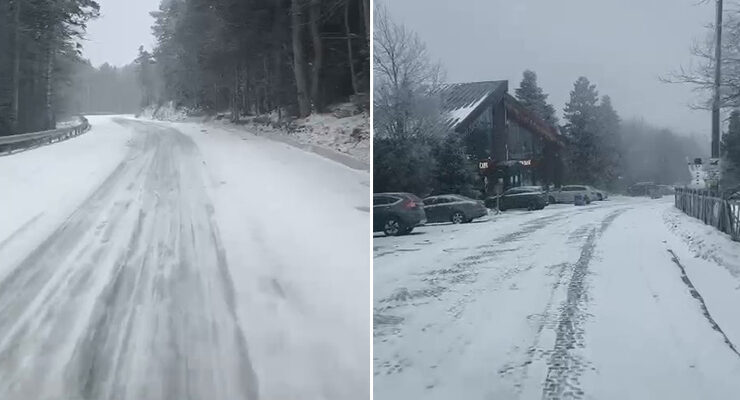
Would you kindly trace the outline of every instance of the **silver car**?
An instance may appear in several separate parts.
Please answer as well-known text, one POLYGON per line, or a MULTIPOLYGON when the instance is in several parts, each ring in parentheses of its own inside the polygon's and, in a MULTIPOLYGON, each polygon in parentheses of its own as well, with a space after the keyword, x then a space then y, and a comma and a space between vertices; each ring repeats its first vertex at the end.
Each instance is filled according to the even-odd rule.
POLYGON ((550 203, 574 203, 576 196, 581 196, 587 204, 596 199, 597 197, 594 190, 588 186, 584 185, 566 185, 554 191, 549 192, 548 199, 550 203))

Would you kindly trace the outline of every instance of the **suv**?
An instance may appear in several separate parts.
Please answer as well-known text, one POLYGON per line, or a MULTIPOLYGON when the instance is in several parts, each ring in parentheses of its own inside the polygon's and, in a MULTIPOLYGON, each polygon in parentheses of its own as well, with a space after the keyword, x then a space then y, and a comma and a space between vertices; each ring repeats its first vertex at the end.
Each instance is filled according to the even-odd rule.
POLYGON ((410 233, 415 227, 426 223, 426 215, 424 209, 424 204, 421 199, 414 195, 409 193, 376 193, 373 198, 373 232, 383 232, 387 236, 396 236, 410 233))
POLYGON ((568 185, 562 187, 558 190, 550 192, 548 196, 549 203, 574 203, 577 196, 581 196, 588 205, 592 200, 596 200, 596 196, 592 188, 585 185, 568 185))

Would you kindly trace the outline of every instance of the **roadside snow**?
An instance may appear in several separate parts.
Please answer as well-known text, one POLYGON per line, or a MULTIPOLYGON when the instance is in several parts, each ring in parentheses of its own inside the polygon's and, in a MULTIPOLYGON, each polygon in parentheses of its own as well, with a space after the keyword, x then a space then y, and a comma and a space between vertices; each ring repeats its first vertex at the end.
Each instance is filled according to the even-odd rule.
POLYGON ((113 122, 111 116, 90 116, 89 120, 92 128, 89 132, 65 141, 0 158, 0 188, 4 188, 0 216, 0 278, 5 272, 5 267, 12 265, 34 247, 66 218, 114 169, 123 159, 127 151, 127 142, 132 135, 128 130, 113 122))
MULTIPOLYGON (((329 107, 335 111, 328 113, 314 114, 302 119, 297 119, 287 123, 275 112, 255 117, 244 117, 241 124, 232 124, 224 113, 215 119, 209 117, 199 121, 224 129, 269 137, 321 155, 357 169, 369 169, 370 157, 370 130, 369 115, 365 112, 358 113, 352 103, 342 103, 329 107)), ((143 119, 170 122, 195 121, 199 119, 187 116, 193 111, 182 108, 175 108, 173 102, 160 106, 148 106, 138 117, 143 119)))

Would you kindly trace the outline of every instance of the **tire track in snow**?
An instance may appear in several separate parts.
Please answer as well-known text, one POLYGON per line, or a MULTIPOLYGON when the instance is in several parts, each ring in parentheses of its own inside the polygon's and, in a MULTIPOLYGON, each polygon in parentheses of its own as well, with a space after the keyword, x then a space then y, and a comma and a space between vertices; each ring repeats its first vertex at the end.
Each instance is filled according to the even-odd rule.
POLYGON ((547 363, 548 372, 543 386, 542 399, 581 399, 585 396, 580 386, 579 379, 587 364, 585 360, 571 351, 583 347, 584 332, 583 323, 588 316, 586 309, 587 284, 586 279, 589 273, 588 267, 593 257, 597 238, 601 236, 615 219, 627 209, 619 209, 610 213, 601 223, 599 227, 591 230, 581 250, 580 257, 573 266, 572 273, 567 289, 566 299, 560 310, 556 332, 555 344, 547 363))
POLYGON ((129 156, 59 229, 15 267, 0 284, 0 398, 12 400, 34 398, 132 399, 257 399, 258 385, 235 309, 234 290, 219 233, 213 219, 213 207, 205 191, 198 151, 191 139, 174 130, 137 122, 123 122, 138 131, 129 156))
POLYGON ((735 346, 727 336, 711 315, 702 296, 695 287, 686 272, 685 268, 681 263, 678 257, 672 249, 667 249, 667 252, 671 254, 671 259, 679 268, 681 272, 681 279, 687 287, 692 297, 697 300, 698 303, 703 315, 711 327, 722 336, 724 342, 734 354, 735 353, 740 358, 740 353, 735 346))

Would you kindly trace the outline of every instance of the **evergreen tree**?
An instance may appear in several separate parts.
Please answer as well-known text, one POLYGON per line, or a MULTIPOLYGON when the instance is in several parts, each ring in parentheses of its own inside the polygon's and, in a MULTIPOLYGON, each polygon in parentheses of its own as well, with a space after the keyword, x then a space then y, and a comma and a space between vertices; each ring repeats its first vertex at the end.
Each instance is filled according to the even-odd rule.
POLYGON ((15 134, 54 128, 56 116, 61 106, 59 89, 68 83, 73 70, 69 67, 79 58, 81 45, 79 41, 84 33, 87 21, 98 15, 99 5, 93 0, 15 0, 0 2, 0 68, 0 134, 15 134))
POLYGON ((728 132, 724 135, 722 143, 723 145, 723 150, 727 157, 727 159, 740 166, 740 110, 735 109, 730 114, 728 132))
POLYGON ((737 190, 740 186, 740 110, 735 109, 730 114, 728 130, 723 136, 722 141, 722 171, 722 180, 721 185, 726 189, 732 189, 737 190))
POLYGON ((459 194, 475 198, 481 193, 476 191, 475 187, 477 176, 475 168, 475 161, 471 161, 466 153, 466 147, 459 134, 455 132, 451 132, 439 141, 436 146, 434 154, 436 162, 435 177, 435 192, 442 194, 459 194))
POLYGON ((352 95, 369 92, 369 45, 363 34, 365 21, 362 0, 162 0, 158 11, 153 14, 155 21, 153 29, 157 42, 153 55, 159 77, 163 82, 157 101, 173 100, 178 105, 205 110, 231 110, 233 119, 238 119, 240 114, 259 114, 272 111, 285 112, 304 117, 312 111, 321 111, 323 106, 348 100, 352 95))
POLYGON ((574 89, 570 93, 570 99, 564 110, 564 116, 566 121, 565 129, 570 141, 569 157, 570 163, 569 176, 572 181, 587 184, 596 184, 598 179, 599 149, 597 134, 598 96, 595 85, 591 84, 587 78, 581 77, 574 83, 574 89))
POLYGON ((597 108, 597 142, 599 158, 596 170, 598 174, 596 183, 600 186, 610 189, 615 189, 615 185, 620 175, 621 168, 620 135, 620 119, 613 107, 609 96, 603 96, 600 103, 597 108))
POLYGON ((523 78, 519 88, 515 89, 515 93, 517 100, 523 104, 525 108, 531 111, 553 126, 557 126, 558 122, 554 107, 547 102, 548 95, 544 93, 543 89, 538 86, 536 73, 530 70, 526 70, 523 74, 523 78))
POLYGON ((373 174, 373 192, 386 192, 401 191, 413 193, 422 196, 430 194, 433 190, 435 182, 436 161, 434 157, 432 144, 425 140, 413 137, 393 136, 375 137, 374 141, 373 150, 374 169, 373 174))

